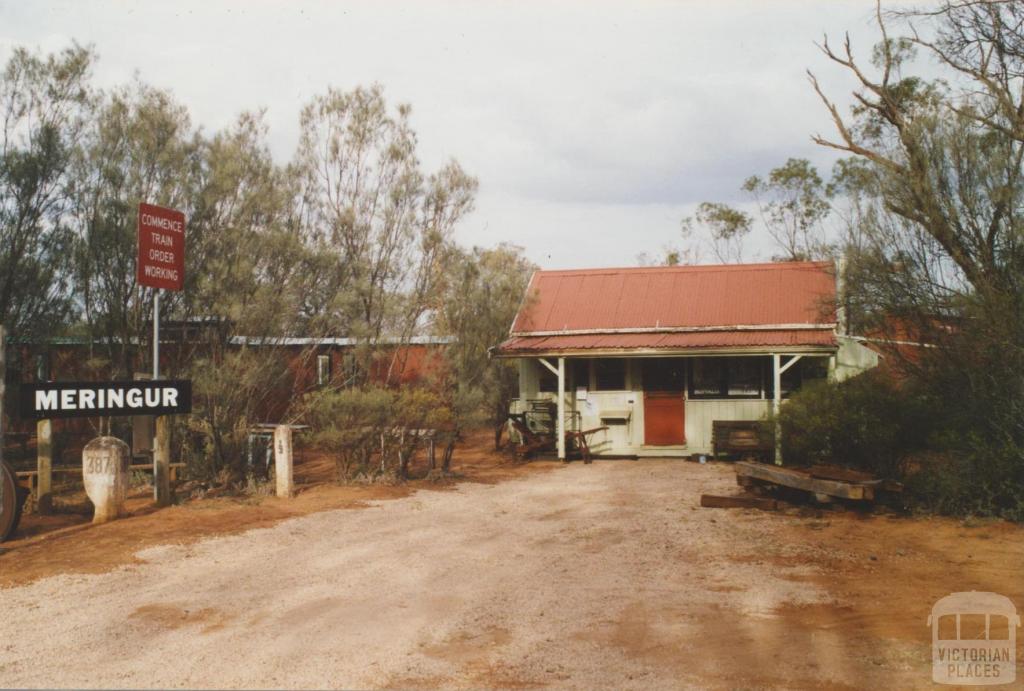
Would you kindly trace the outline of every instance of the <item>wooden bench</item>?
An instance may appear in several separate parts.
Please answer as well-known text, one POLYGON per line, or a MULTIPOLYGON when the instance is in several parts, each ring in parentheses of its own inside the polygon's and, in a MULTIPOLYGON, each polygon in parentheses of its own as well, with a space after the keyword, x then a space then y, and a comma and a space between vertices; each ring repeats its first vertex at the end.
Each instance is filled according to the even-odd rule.
POLYGON ((724 455, 731 456, 736 456, 743 460, 754 459, 762 459, 769 460, 774 453, 774 440, 771 432, 765 430, 762 423, 758 421, 738 420, 713 420, 712 425, 712 447, 714 456, 724 455))

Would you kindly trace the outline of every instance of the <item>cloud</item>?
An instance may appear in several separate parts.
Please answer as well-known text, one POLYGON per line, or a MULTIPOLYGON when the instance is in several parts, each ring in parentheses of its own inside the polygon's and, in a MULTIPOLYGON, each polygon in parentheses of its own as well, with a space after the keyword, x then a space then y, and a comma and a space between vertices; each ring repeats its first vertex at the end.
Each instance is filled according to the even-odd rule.
POLYGON ((145 81, 173 91, 207 132, 231 125, 239 111, 266 107, 272 151, 281 163, 291 159, 298 137, 298 113, 303 104, 332 84, 343 89, 379 81, 391 102, 411 102, 424 166, 434 170, 452 156, 482 181, 477 211, 459 234, 466 242, 505 240, 525 245, 534 259, 569 265, 632 263, 636 255, 674 240, 679 218, 701 200, 741 201, 738 188, 748 175, 765 172, 791 156, 804 156, 826 169, 837 156, 809 142, 812 132, 832 132, 827 114, 806 82, 804 69, 812 65, 841 101, 851 86, 842 71, 828 64, 812 43, 826 31, 834 35, 850 29, 862 55, 876 35, 870 24, 873 7, 863 2, 737 1, 614 3, 435 3, 221 2, 205 0, 159 4, 107 2, 0 3, 0 57, 18 43, 55 50, 73 38, 98 48, 97 82, 106 88, 126 81, 136 69, 145 81))

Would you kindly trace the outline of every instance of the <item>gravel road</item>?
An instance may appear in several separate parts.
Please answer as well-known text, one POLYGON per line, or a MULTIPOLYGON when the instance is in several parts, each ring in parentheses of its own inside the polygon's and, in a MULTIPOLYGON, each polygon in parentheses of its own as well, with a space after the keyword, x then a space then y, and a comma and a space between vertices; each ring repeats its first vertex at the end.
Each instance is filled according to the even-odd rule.
POLYGON ((670 688, 929 686, 927 632, 912 611, 915 639, 872 634, 828 570, 862 560, 838 539, 826 544, 797 537, 815 532, 814 520, 798 516, 697 508, 700 492, 732 493, 737 488, 729 466, 649 460, 574 464, 493 485, 465 483, 448 492, 424 492, 354 510, 325 511, 241 534, 145 549, 139 562, 99 575, 61 575, 0 592, 0 687, 406 688, 471 687, 670 688))

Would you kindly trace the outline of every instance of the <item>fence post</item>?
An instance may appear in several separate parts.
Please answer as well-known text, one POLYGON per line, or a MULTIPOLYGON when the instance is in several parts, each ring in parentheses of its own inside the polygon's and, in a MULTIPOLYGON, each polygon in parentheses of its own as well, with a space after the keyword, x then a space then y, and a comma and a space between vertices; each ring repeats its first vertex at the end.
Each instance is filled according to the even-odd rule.
POLYGON ((275 428, 273 438, 275 465, 276 493, 278 497, 291 497, 293 490, 293 464, 292 441, 292 429, 287 425, 279 425, 275 428))
POLYGON ((37 467, 36 490, 36 510, 41 514, 49 514, 52 510, 52 465, 53 457, 52 434, 52 421, 47 419, 37 421, 37 467))
POLYGON ((154 466, 154 496, 158 506, 168 506, 171 502, 169 475, 170 455, 170 416, 162 415, 156 417, 155 427, 156 431, 153 450, 154 466))

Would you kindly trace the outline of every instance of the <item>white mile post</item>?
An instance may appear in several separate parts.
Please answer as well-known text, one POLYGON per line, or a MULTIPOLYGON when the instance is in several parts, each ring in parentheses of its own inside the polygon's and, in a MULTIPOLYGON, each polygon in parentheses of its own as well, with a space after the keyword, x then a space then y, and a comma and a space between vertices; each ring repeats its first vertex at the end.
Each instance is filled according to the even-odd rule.
POLYGON ((293 463, 292 430, 290 426, 282 424, 275 427, 273 437, 275 463, 276 495, 283 498, 291 497, 294 491, 293 480, 293 463))

